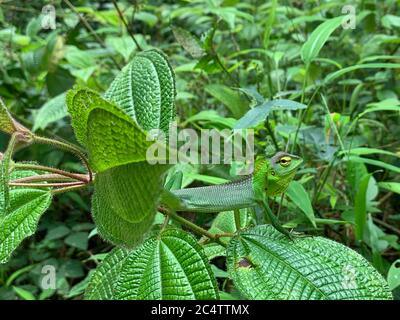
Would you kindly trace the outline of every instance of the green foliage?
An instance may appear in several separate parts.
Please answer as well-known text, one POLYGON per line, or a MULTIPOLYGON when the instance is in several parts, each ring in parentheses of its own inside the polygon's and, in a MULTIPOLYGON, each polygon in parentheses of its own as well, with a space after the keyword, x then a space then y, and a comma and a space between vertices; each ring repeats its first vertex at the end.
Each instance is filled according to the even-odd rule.
POLYGON ((166 57, 162 52, 155 50, 151 50, 137 54, 131 61, 114 80, 105 94, 105 98, 112 100, 145 130, 158 129, 168 132, 169 125, 175 118, 175 81, 173 71, 166 57))
POLYGON ((334 241, 320 237, 311 237, 297 238, 293 242, 269 225, 261 225, 247 231, 242 232, 239 237, 232 239, 227 250, 229 272, 239 290, 250 299, 340 299, 392 299, 391 294, 384 279, 361 255, 334 241))
MULTIPOLYGON (((23 239, 30 236, 36 232, 38 222, 43 213, 47 210, 51 203, 52 197, 50 191, 36 188, 27 188, 23 189, 19 188, 11 188, 10 193, 10 203, 9 210, 5 215, 3 211, 0 217, 1 228, 0 231, 0 263, 4 263, 9 260, 14 250, 19 246, 23 239)), ((18 171, 12 175, 12 178, 17 178, 36 174, 33 172, 26 171, 18 172, 18 171)))
POLYGON ((116 282, 119 276, 123 266, 126 260, 129 256, 129 251, 125 249, 119 248, 115 248, 109 253, 107 255, 100 265, 96 269, 94 273, 90 276, 89 283, 85 291, 85 298, 91 300, 110 300, 115 299, 115 290, 116 282))
POLYGON ((307 40, 302 46, 301 55, 303 61, 307 64, 311 63, 318 55, 325 43, 329 38, 332 33, 341 25, 344 19, 340 16, 326 21, 319 25, 311 34, 307 40))
POLYGON ((365 259, 386 278, 395 299, 399 299, 398 266, 400 225, 398 176, 400 172, 399 145, 399 11, 393 2, 364 2, 357 7, 356 28, 344 30, 341 25, 343 1, 252 1, 193 1, 186 4, 152 1, 135 5, 127 1, 117 1, 135 39, 130 36, 111 2, 82 0, 76 8, 95 32, 88 31, 75 12, 63 2, 55 3, 57 17, 55 30, 41 28, 42 1, 29 3, 16 0, 11 5, 0 3, 0 143, 5 151, 0 173, 0 254, 4 264, 0 264, 0 299, 68 299, 167 298, 219 298, 223 299, 258 298, 314 298, 391 298, 387 285, 365 259), (165 133, 176 112, 178 129, 217 129, 254 128, 256 156, 264 156, 266 147, 273 152, 286 149, 302 157, 304 162, 285 196, 268 199, 270 211, 266 216, 261 208, 241 210, 240 219, 243 230, 237 230, 233 212, 202 215, 182 214, 192 225, 156 213, 165 173, 165 189, 215 184, 235 179, 237 163, 206 166, 180 163, 169 168, 146 164, 146 151, 152 142, 146 140, 147 130, 161 128, 165 133), (51 176, 55 172, 43 170, 18 170, 13 166, 31 158, 48 167, 81 174, 83 180, 51 176), (58 138, 46 140, 54 145, 25 144, 18 140, 7 141, 9 135, 17 131, 29 133, 20 123, 42 136, 58 138), (26 177, 32 183, 79 183, 72 188, 8 186, 11 181, 26 177), (41 289, 42 267, 52 265, 57 273, 56 288, 41 289), (192 266, 182 260, 188 254, 205 286, 201 291, 193 285, 192 266), (259 226, 270 222, 281 223, 294 240, 290 242, 271 227, 259 226), (211 233, 194 238, 193 224, 211 233), (157 262, 180 271, 176 275, 166 274, 157 262), (357 289, 351 289, 354 270, 357 289), (144 283, 153 285, 154 293, 149 292, 144 283), (350 288, 343 288, 342 281, 349 280, 350 288), (74 134, 83 148, 74 145, 74 134), (140 275, 149 282, 138 283, 140 275), (154 270, 145 269, 149 260, 154 270), (65 118, 71 115, 72 128, 65 118), (37 236, 22 240, 37 231, 37 236), (232 261, 243 263, 239 269, 232 261), (85 159, 89 162, 91 181, 85 159), (50 205, 53 193, 57 199, 50 205))
POLYGON ((139 247, 130 253, 123 265, 117 284, 114 289, 118 299, 160 299, 177 300, 198 299, 202 300, 209 299, 218 299, 218 293, 215 280, 212 274, 211 269, 201 247, 194 238, 185 232, 178 230, 170 229, 161 232, 159 236, 150 238, 139 247))

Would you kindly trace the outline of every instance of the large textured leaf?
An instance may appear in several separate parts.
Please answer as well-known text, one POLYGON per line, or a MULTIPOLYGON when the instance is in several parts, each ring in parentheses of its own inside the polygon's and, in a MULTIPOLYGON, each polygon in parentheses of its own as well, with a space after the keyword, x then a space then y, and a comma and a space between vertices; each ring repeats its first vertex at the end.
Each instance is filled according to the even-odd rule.
MULTIPOLYGON (((10 190, 10 204, 8 213, 4 214, 4 211, 0 216, 0 263, 4 263, 8 261, 12 253, 26 237, 31 236, 36 230, 39 219, 44 212, 50 205, 52 196, 49 190, 30 188, 18 188, 12 187, 10 190)), ((15 179, 30 175, 35 175, 35 173, 31 171, 16 171, 11 174, 11 178, 15 179)))
POLYGON ((172 229, 167 229, 161 233, 158 237, 152 237, 131 253, 124 264, 115 289, 115 294, 118 299, 158 299, 184 300, 193 299, 218 299, 218 293, 216 283, 210 267, 202 249, 194 237, 180 230, 172 229))
POLYGON ((303 61, 307 64, 309 63, 317 57, 320 51, 335 29, 336 29, 340 26, 343 20, 343 15, 326 21, 321 24, 315 29, 307 40, 302 47, 301 52, 301 56, 303 61))
POLYGON ((160 129, 167 133, 170 122, 175 119, 175 81, 173 71, 165 55, 161 52, 157 50, 148 50, 137 54, 132 60, 120 73, 112 83, 105 94, 105 98, 115 102, 120 108, 141 126, 144 130, 155 129, 160 129))
POLYGON ((343 245, 328 239, 320 237, 306 237, 296 238, 292 241, 269 225, 261 225, 247 231, 242 232, 240 236, 232 239, 227 249, 229 273, 240 292, 250 299, 392 299, 387 283, 379 273, 359 254, 343 245))
POLYGON ((121 248, 114 248, 104 259, 100 265, 96 268, 94 272, 90 277, 88 285, 85 291, 85 298, 91 300, 111 300, 115 299, 114 294, 114 289, 115 285, 120 273, 122 266, 129 254, 128 250, 121 248))
POLYGON ((33 128, 33 132, 39 129, 45 129, 49 124, 59 120, 63 118, 69 114, 66 107, 66 93, 63 93, 51 99, 42 106, 36 116, 33 128))
POLYGON ((146 233, 152 226, 154 219, 154 214, 150 214, 141 221, 137 223, 131 223, 124 219, 114 212, 113 208, 109 207, 109 203, 99 198, 97 192, 95 191, 92 197, 92 214, 98 230, 99 235, 106 240, 114 244, 129 248, 132 248, 142 241, 146 233))
POLYGON ((72 123, 77 139, 88 148, 90 161, 94 169, 99 172, 116 166, 133 162, 146 161, 146 152, 152 141, 146 141, 146 133, 126 114, 117 106, 102 98, 96 93, 88 89, 75 88, 67 93, 67 105, 72 117, 72 123))
POLYGON ((145 162, 140 163, 133 163, 112 168, 97 174, 95 181, 95 188, 98 198, 100 206, 107 204, 113 214, 117 214, 122 218, 132 223, 136 223, 141 221, 147 216, 155 212, 157 202, 162 190, 162 182, 161 177, 168 167, 165 165, 150 165, 145 162))
POLYGON ((251 128, 256 126, 265 120, 268 116, 271 111, 286 110, 292 110, 305 109, 306 105, 294 101, 283 99, 277 99, 279 100, 268 101, 261 104, 255 107, 246 113, 243 117, 239 119, 235 125, 235 129, 247 128, 251 128))

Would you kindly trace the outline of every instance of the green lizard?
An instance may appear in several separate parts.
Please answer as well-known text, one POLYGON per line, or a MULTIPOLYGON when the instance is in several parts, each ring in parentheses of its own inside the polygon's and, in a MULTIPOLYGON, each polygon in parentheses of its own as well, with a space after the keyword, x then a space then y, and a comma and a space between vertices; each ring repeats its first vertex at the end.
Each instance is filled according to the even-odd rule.
POLYGON ((259 205, 264 208, 274 226, 280 231, 286 234, 288 233, 281 227, 272 213, 266 200, 268 196, 275 196, 284 192, 293 178, 297 170, 304 160, 302 158, 285 152, 279 152, 269 159, 257 159, 253 174, 246 176, 239 180, 218 185, 203 187, 190 188, 171 191, 174 196, 179 199, 170 209, 177 211, 184 211, 209 213, 226 211, 252 207, 259 205))

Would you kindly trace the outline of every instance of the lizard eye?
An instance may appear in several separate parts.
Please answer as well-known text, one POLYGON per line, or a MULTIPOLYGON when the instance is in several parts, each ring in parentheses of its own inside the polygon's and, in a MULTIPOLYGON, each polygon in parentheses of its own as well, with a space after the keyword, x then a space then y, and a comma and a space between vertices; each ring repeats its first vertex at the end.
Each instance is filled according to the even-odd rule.
POLYGON ((286 167, 290 165, 291 161, 291 157, 287 156, 282 157, 279 161, 280 165, 284 167, 286 167))

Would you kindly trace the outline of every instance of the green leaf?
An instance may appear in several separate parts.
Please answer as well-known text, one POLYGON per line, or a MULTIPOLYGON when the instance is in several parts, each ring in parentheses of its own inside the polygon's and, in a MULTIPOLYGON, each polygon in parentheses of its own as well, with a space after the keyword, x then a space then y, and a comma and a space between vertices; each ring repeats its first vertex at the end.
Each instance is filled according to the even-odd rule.
POLYGON ((118 107, 110 102, 102 98, 96 93, 88 89, 75 88, 67 93, 67 105, 72 117, 72 123, 77 139, 84 145, 86 145, 89 151, 89 159, 94 169, 99 172, 103 171, 116 166, 133 162, 138 162, 146 160, 146 151, 152 143, 151 141, 146 141, 146 133, 126 114, 118 107))
POLYGON ((90 278, 89 283, 85 291, 85 299, 92 300, 111 300, 115 299, 115 285, 120 274, 122 266, 129 254, 128 250, 121 248, 114 248, 97 267, 93 273, 90 278))
POLYGON ((49 124, 59 120, 63 118, 68 115, 68 111, 67 111, 65 99, 66 97, 66 93, 63 93, 51 99, 42 106, 36 116, 33 128, 33 132, 39 129, 45 129, 49 124))
POLYGON ((235 129, 247 128, 251 128, 256 126, 265 120, 268 116, 271 111, 293 110, 304 109, 308 106, 294 101, 283 99, 277 99, 279 100, 267 101, 260 105, 255 107, 246 113, 243 117, 239 119, 235 125, 235 129))
POLYGON ((354 206, 355 218, 355 229, 356 239, 361 240, 363 239, 364 231, 367 220, 367 192, 369 181, 371 177, 371 174, 365 174, 361 180, 356 193, 355 198, 354 206))
POLYGON ((350 157, 345 157, 346 162, 350 161, 355 162, 364 163, 376 166, 381 167, 388 170, 398 173, 400 173, 400 167, 395 166, 382 161, 372 159, 364 158, 356 156, 348 156, 350 157))
POLYGON ((315 216, 314 213, 310 198, 307 192, 304 188, 302 184, 297 181, 291 181, 286 192, 287 195, 296 206, 301 209, 301 210, 314 227, 316 228, 315 216))
POLYGON ((88 246, 88 233, 86 232, 77 232, 70 235, 64 240, 65 244, 69 245, 69 246, 77 248, 83 250, 87 250, 88 246))
POLYGON ((105 94, 105 98, 114 102, 128 115, 140 125, 143 130, 160 129, 167 133, 170 124, 175 118, 175 80, 173 71, 166 56, 160 51, 156 50, 149 50, 137 54, 128 65, 126 65, 112 83, 105 94))
POLYGON ((29 291, 20 287, 14 286, 13 285, 13 290, 14 290, 16 294, 24 300, 36 300, 35 296, 29 291))
MULTIPOLYGON (((51 192, 45 189, 31 188, 18 188, 12 187, 10 190, 10 202, 9 213, 6 215, 0 216, 0 263, 4 263, 8 261, 12 253, 20 244, 25 238, 30 236, 36 231, 39 220, 41 216, 51 203, 51 192)), ((14 178, 28 174, 33 176, 35 173, 26 171, 18 174, 13 173, 10 177, 14 178)))
POLYGON ((339 152, 339 155, 346 154, 357 155, 357 156, 361 155, 378 154, 387 155, 391 156, 398 157, 400 158, 400 154, 398 154, 385 150, 373 148, 359 147, 360 148, 355 148, 348 150, 343 150, 339 152))
MULTIPOLYGON (((220 212, 214 220, 209 230, 209 232, 213 234, 230 233, 234 233, 237 231, 235 222, 234 213, 233 211, 228 211, 224 212, 220 212)), ((246 209, 240 209, 240 223, 242 228, 246 227, 250 224, 251 220, 251 215, 249 215, 246 209)), ((221 242, 227 243, 230 238, 225 237, 221 237, 221 242)))
POLYGON ((0 97, 0 131, 2 131, 6 133, 11 134, 17 130, 15 126, 14 121, 12 117, 4 103, 0 97))
POLYGON ((248 107, 248 103, 242 97, 239 92, 232 89, 224 85, 218 84, 210 84, 205 87, 206 92, 208 93, 216 99, 223 103, 231 112, 234 117, 237 118, 241 117, 244 114, 248 107))
POLYGON ((390 290, 393 290, 399 286, 400 286, 400 268, 399 263, 400 265, 400 259, 394 261, 391 266, 388 272, 388 276, 387 277, 390 290))
POLYGON ((113 211, 113 208, 109 207, 109 202, 99 197, 97 192, 95 191, 92 197, 92 215, 97 227, 98 234, 107 241, 111 242, 115 245, 120 245, 128 248, 132 248, 142 241, 146 232, 151 228, 154 220, 154 214, 149 214, 141 221, 137 223, 131 223, 121 217, 113 211))
POLYGON ((222 256, 226 256, 226 248, 216 243, 209 243, 203 246, 204 252, 208 259, 208 260, 212 260, 213 259, 216 257, 222 256))
POLYGON ((380 182, 379 181, 378 186, 389 191, 400 194, 400 183, 396 182, 380 182))
POLYGON ((243 232, 239 236, 232 239, 228 246, 227 252, 229 273, 239 291, 250 299, 283 299, 316 300, 367 299, 393 299, 387 284, 383 278, 361 255, 339 243, 322 237, 297 237, 292 241, 269 225, 261 225, 243 232))
POLYGON ((182 28, 175 26, 171 26, 174 36, 178 43, 195 59, 199 59, 206 53, 201 44, 200 40, 188 31, 182 28))
POLYGON ((339 77, 343 76, 345 74, 356 70, 363 69, 396 69, 400 68, 400 64, 390 63, 372 63, 368 64, 364 64, 354 65, 337 71, 329 74, 329 75, 325 77, 324 82, 325 86, 331 82, 339 77))
POLYGON ((158 300, 162 299, 173 300, 183 300, 196 299, 200 300, 209 299, 218 299, 218 292, 216 282, 207 259, 201 247, 193 236, 180 230, 174 229, 167 229, 158 236, 150 238, 138 248, 131 252, 123 266, 115 290, 115 294, 118 299, 158 300))
POLYGON ((112 214, 116 214, 128 222, 135 223, 141 222, 146 217, 156 212, 156 205, 162 189, 162 182, 161 177, 169 166, 163 165, 151 165, 145 162, 141 162, 115 167, 97 174, 95 181, 95 190, 98 196, 98 206, 106 205, 112 214))
POLYGON ((344 17, 340 16, 326 21, 319 25, 312 33, 308 39, 303 45, 301 51, 301 57, 303 61, 307 64, 313 61, 318 55, 320 51, 333 32, 340 26, 342 22, 344 17))

